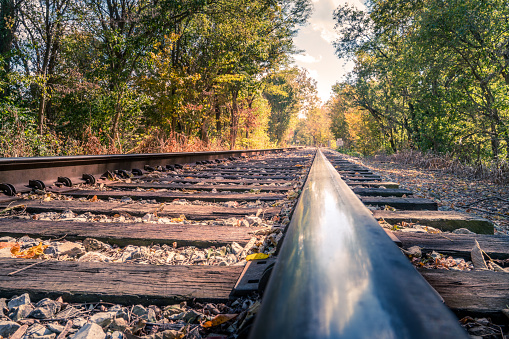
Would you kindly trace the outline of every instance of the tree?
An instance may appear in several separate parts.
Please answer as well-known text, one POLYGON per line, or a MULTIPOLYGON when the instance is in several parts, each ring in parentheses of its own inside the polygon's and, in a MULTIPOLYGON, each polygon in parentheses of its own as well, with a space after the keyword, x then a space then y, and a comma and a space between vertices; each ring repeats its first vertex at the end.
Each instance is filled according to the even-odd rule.
POLYGON ((271 107, 271 111, 269 121, 269 135, 272 141, 280 144, 284 142, 287 136, 287 132, 293 118, 294 120, 299 112, 304 112, 315 107, 317 100, 316 87, 316 83, 313 79, 309 77, 306 71, 298 68, 290 68, 271 75, 265 79, 266 85, 263 92, 264 97, 267 99, 271 107))
POLYGON ((497 161, 501 155, 501 141, 505 140, 506 148, 509 143, 506 137, 508 119, 507 110, 507 75, 508 15, 505 2, 500 0, 476 1, 412 1, 397 0, 393 1, 372 1, 366 12, 347 6, 339 6, 335 13, 339 38, 335 43, 337 55, 355 58, 356 66, 350 81, 354 100, 352 104, 368 111, 378 124, 381 132, 394 150, 403 147, 411 147, 442 152, 453 152, 469 161, 476 148, 478 156, 482 153, 497 161))

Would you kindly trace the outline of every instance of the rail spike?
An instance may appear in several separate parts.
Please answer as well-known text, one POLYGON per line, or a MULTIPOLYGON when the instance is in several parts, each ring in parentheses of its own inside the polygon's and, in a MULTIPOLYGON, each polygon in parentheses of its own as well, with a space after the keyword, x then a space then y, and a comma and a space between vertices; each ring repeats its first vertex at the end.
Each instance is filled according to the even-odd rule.
POLYGON ((67 177, 58 177, 57 181, 58 183, 62 183, 64 186, 68 187, 72 187, 73 185, 71 179, 67 177))
POLYGON ((96 183, 96 180, 94 176, 90 174, 83 174, 82 176, 82 180, 86 182, 86 184, 93 185, 96 183))
POLYGON ((33 189, 37 189, 42 191, 45 190, 46 187, 43 181, 34 179, 35 180, 29 180, 29 185, 27 186, 33 189))
POLYGON ((1 183, 0 186, 0 191, 1 191, 5 194, 9 196, 13 196, 17 194, 15 187, 12 185, 8 183, 1 183))

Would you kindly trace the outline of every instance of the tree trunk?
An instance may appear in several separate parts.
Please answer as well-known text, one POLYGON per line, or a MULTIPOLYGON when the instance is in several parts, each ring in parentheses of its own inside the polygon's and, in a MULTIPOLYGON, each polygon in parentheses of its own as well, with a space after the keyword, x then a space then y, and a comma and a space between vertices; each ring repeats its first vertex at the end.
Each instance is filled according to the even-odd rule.
MULTIPOLYGON (((0 15, 0 54, 4 60, 3 74, 1 74, 2 78, 4 77, 6 78, 1 80, 6 80, 7 76, 11 70, 11 51, 13 47, 14 35, 14 28, 11 29, 8 25, 8 20, 14 17, 15 13, 14 5, 13 0, 1 0, 0 15)), ((0 91, 0 99, 5 98, 9 96, 9 88, 8 86, 2 91, 0 91)))
POLYGON ((498 163, 499 157, 499 153, 500 143, 498 138, 497 125, 493 120, 491 123, 491 146, 493 155, 493 159, 498 163))
POLYGON ((111 132, 110 133, 110 137, 112 145, 113 147, 115 144, 115 142, 118 137, 118 127, 120 119, 122 109, 121 106, 121 98, 122 94, 119 92, 117 96, 117 98, 115 106, 115 113, 114 118, 112 122, 111 132))
POLYGON ((44 134, 43 133, 44 120, 45 116, 46 100, 46 94, 44 89, 45 88, 41 89, 41 95, 39 104, 38 115, 38 130, 40 135, 44 134))
POLYGON ((232 90, 232 102, 230 132, 230 149, 235 149, 237 135, 238 125, 238 105, 237 101, 238 95, 238 91, 239 90, 236 89, 232 90))
POLYGON ((218 136, 220 136, 222 128, 221 121, 221 112, 219 104, 216 98, 214 105, 215 114, 216 126, 216 132, 218 136))
POLYGON ((201 139, 205 145, 209 143, 208 132, 208 121, 209 121, 208 117, 207 117, 203 119, 201 126, 200 133, 201 135, 201 139))

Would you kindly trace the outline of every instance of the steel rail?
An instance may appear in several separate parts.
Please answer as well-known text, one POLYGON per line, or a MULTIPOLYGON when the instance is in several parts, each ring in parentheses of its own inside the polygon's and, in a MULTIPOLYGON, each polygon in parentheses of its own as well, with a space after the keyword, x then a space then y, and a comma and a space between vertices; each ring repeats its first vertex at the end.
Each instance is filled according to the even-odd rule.
POLYGON ((146 154, 99 155, 95 156, 69 156, 25 158, 0 158, 0 184, 5 183, 18 187, 27 185, 30 180, 39 180, 49 183, 57 181, 58 177, 66 177, 74 179, 81 178, 83 174, 101 175, 106 172, 120 169, 129 170, 136 168, 143 169, 145 165, 154 166, 178 163, 182 164, 200 161, 242 156, 249 156, 284 151, 292 148, 278 148, 275 149, 235 150, 223 151, 201 152, 162 153, 146 154))
POLYGON ((468 338, 467 333, 462 329, 453 313, 442 303, 440 297, 422 277, 386 234, 368 210, 344 182, 328 160, 318 151, 290 223, 275 266, 264 294, 261 306, 250 334, 250 339, 293 338, 468 338))

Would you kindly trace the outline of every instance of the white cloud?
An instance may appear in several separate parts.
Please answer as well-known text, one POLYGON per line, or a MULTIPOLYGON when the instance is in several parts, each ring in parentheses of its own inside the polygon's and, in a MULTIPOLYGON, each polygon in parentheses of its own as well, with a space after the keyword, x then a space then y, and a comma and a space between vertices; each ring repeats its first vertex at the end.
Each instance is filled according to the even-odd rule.
POLYGON ((304 63, 316 63, 321 61, 323 56, 319 55, 318 58, 317 58, 307 53, 303 53, 305 54, 297 54, 292 57, 297 61, 304 63))
POLYGON ((308 73, 309 71, 309 76, 313 78, 318 81, 319 75, 318 71, 314 69, 307 68, 308 73))
POLYGON ((332 43, 337 37, 337 35, 334 30, 334 25, 329 23, 324 23, 321 22, 317 23, 313 23, 312 25, 312 29, 320 33, 320 37, 328 43, 332 43))
MULTIPOLYGON (((363 9, 366 7, 362 0, 358 0, 332 0, 334 7, 338 7, 340 5, 347 3, 351 5, 355 5, 357 7, 361 9, 363 9)), ((315 2, 314 0, 313 2, 315 2)))
POLYGON ((313 14, 309 21, 309 25, 302 28, 295 40, 297 48, 303 50, 302 54, 294 55, 295 64, 308 70, 310 77, 314 78, 317 82, 317 88, 318 94, 323 102, 327 101, 331 94, 331 87, 335 82, 344 80, 347 73, 353 69, 353 62, 345 63, 345 60, 339 60, 335 54, 335 50, 331 43, 337 38, 334 28, 333 12, 338 6, 346 3, 356 6, 361 9, 366 8, 362 0, 312 0, 314 4, 315 9, 313 14))

